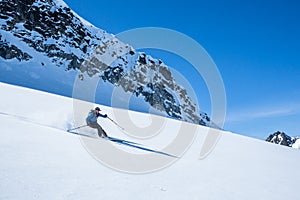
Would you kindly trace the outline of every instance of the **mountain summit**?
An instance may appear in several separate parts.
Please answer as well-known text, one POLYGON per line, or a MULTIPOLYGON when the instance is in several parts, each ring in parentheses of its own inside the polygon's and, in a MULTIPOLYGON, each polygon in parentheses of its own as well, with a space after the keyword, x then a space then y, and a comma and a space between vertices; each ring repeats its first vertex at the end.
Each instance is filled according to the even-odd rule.
MULTIPOLYGON (((2 0, 0 4, 0 47, 1 71, 0 80, 6 82, 60 94, 71 96, 75 78, 79 77, 83 82, 85 77, 99 77, 99 81, 109 83, 113 88, 118 87, 122 88, 125 93, 130 93, 137 98, 142 98, 145 104, 166 116, 185 121, 208 126, 210 125, 210 119, 207 114, 199 111, 197 105, 192 101, 185 88, 176 82, 170 69, 162 61, 135 50, 129 45, 123 43, 112 35, 90 24, 75 13, 62 0, 2 0), (112 62, 105 59, 111 57, 112 62)), ((110 104, 109 100, 105 101, 99 97, 97 103, 110 104)), ((139 110, 138 105, 132 110, 139 110)))
POLYGON ((300 148, 299 143, 300 145, 300 138, 296 137, 292 137, 283 132, 277 131, 276 133, 270 134, 266 140, 268 142, 269 142, 282 145, 291 147, 296 148, 300 148))

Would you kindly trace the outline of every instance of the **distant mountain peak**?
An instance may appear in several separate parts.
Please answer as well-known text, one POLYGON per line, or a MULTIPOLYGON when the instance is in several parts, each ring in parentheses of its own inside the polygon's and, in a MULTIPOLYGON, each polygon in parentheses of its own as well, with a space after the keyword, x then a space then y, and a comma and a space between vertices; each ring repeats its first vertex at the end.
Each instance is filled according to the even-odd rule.
POLYGON ((278 131, 274 133, 269 135, 267 139, 265 140, 268 142, 269 142, 282 145, 291 147, 295 147, 296 149, 296 145, 294 145, 298 139, 297 145, 299 141, 300 143, 299 137, 292 137, 283 132, 278 131))

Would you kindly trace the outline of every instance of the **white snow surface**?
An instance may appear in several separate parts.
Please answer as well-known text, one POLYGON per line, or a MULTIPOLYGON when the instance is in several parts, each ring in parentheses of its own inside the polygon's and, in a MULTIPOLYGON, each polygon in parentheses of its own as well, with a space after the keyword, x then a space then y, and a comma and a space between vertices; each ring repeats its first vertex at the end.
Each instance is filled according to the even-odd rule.
MULTIPOLYGON (((73 125, 73 99, 30 89, 0 83, 0 94, 1 98, 0 111, 0 155, 1 159, 0 172, 0 199, 173 199, 220 199, 224 200, 243 199, 255 200, 262 199, 297 199, 299 186, 300 174, 296 172, 300 169, 300 151, 293 149, 238 135, 228 132, 224 132, 212 153, 204 159, 199 159, 200 150, 207 133, 208 127, 198 126, 197 135, 189 149, 173 164, 166 168, 155 172, 140 175, 119 172, 101 164, 97 161, 86 151, 81 142, 80 136, 64 131, 73 125)), ((147 140, 137 139, 124 134, 108 120, 102 118, 99 122, 109 135, 145 144, 149 147, 157 148, 166 144, 174 135, 182 122, 171 119, 167 119, 165 136, 155 136, 147 140)), ((148 114, 128 111, 132 119, 141 127, 150 123, 148 114)), ((114 108, 102 106, 102 112, 112 116, 114 108)), ((87 128, 82 131, 93 134, 93 130, 87 128)), ((144 153, 139 150, 130 149, 136 153, 144 153)), ((189 126, 197 126, 193 124, 189 126)))
POLYGON ((296 149, 300 149, 300 138, 295 141, 295 143, 291 146, 296 149))

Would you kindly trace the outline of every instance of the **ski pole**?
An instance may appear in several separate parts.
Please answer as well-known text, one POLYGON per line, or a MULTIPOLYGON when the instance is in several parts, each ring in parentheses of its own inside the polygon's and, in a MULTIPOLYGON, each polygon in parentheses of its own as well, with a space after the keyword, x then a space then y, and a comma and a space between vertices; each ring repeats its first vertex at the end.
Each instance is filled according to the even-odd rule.
POLYGON ((126 130, 114 121, 114 120, 107 116, 107 118, 120 128, 120 129, 124 130, 126 130))
POLYGON ((84 125, 74 128, 68 129, 67 132, 68 132, 78 129, 88 126, 89 125, 84 125))

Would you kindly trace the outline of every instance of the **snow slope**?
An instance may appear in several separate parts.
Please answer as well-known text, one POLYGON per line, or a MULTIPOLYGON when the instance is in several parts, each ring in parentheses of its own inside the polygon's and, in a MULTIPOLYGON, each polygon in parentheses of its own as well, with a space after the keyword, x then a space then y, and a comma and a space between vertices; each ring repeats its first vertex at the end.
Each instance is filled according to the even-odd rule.
MULTIPOLYGON (((207 127, 198 126, 196 137, 188 150, 173 164, 163 169, 150 173, 139 174, 123 173, 112 169, 94 159, 85 149, 82 137, 63 131, 73 125, 73 100, 69 98, 24 88, 0 83, 0 94, 1 98, 0 111, 0 155, 1 159, 0 172, 0 199, 141 199, 240 199, 297 199, 300 176, 297 172, 300 168, 299 151, 289 148, 241 136, 226 132, 222 132, 222 136, 211 154, 204 159, 199 160, 199 153, 208 131, 207 127)), ((163 136, 157 135, 147 139, 140 139, 124 134, 107 119, 98 120, 111 136, 124 138, 144 144, 149 147, 158 148, 164 146, 173 136, 181 122, 166 118, 166 130, 162 132, 163 136)), ((150 123, 148 115, 129 111, 130 117, 135 121, 137 126, 144 127, 150 123)), ((145 152, 113 144, 118 148, 138 154, 145 154, 145 152)), ((113 117, 114 109, 109 107, 101 106, 104 112, 113 117)), ((107 141, 94 139, 100 147, 106 145, 107 141)), ((91 130, 84 128, 83 132, 96 136, 91 130)), ((196 126, 191 123, 187 126, 196 126)))
POLYGON ((293 148, 300 149, 300 139, 297 139, 293 145, 292 146, 293 148))

